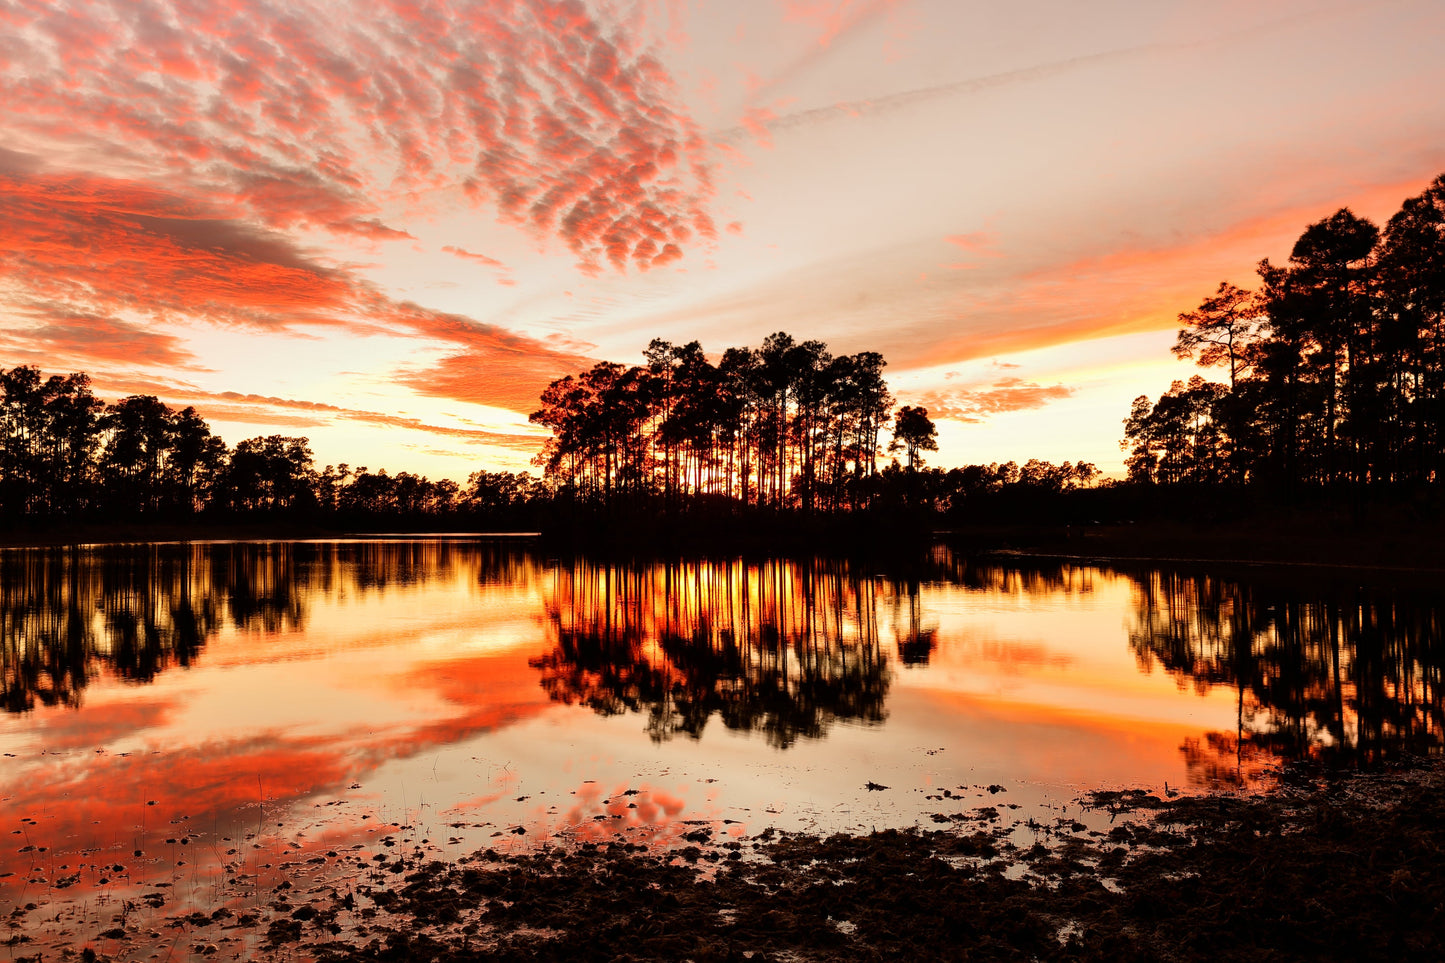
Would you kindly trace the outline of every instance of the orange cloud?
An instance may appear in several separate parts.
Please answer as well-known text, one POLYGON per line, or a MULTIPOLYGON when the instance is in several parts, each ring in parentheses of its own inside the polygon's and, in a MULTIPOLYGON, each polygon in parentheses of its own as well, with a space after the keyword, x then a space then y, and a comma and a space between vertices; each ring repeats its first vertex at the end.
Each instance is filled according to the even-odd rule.
POLYGON ((7 213, 0 225, 0 257, 8 267, 0 282, 23 311, 61 326, 65 317, 140 312, 155 318, 198 316, 218 323, 268 328, 337 322, 350 294, 345 277, 308 260, 282 235, 216 214, 212 208, 141 183, 94 176, 0 169, 0 207, 7 213))
POLYGON ((924 393, 916 396, 916 401, 927 409, 931 416, 969 423, 982 423, 990 416, 1006 412, 1036 409, 1073 394, 1074 388, 1062 384, 1042 385, 1015 377, 1009 377, 980 388, 954 388, 924 393))
MULTIPOLYGON (((32 159, 10 152, 0 156, 0 205, 8 214, 0 224, 0 258, 8 267, 0 282, 15 315, 33 323, 0 333, 0 344, 37 362, 87 368, 115 366, 191 367, 196 362, 179 337, 156 327, 177 320, 197 320, 225 326, 291 331, 302 325, 342 326, 357 334, 420 338, 447 343, 461 350, 442 364, 439 378, 408 371, 399 380, 425 393, 530 412, 547 382, 590 363, 575 353, 487 324, 393 300, 350 272, 318 263, 280 233, 225 214, 222 209, 132 181, 48 172, 32 159)), ((681 253, 670 244, 651 258, 660 263, 681 253)), ((444 433, 448 430, 417 424, 406 426, 444 433)))
POLYGON ((428 368, 403 374, 397 379, 419 394, 495 406, 523 413, 530 413, 539 407, 541 393, 548 383, 558 377, 590 367, 594 362, 579 355, 553 354, 558 361, 570 356, 572 360, 551 372, 540 371, 533 356, 524 350, 511 351, 501 348, 488 352, 466 351, 447 356, 428 368))
POLYGON ((1406 197, 1419 193, 1423 182, 1415 181, 1376 185, 1335 202, 1281 207, 1266 215, 1240 219, 1224 230, 1175 242, 1133 245, 1041 267, 974 287, 943 312, 951 320, 949 338, 902 345, 888 356, 900 367, 925 366, 983 358, 1108 336, 1177 329, 1177 315, 1195 306, 1225 278, 1247 287, 1254 282, 1253 268, 1263 256, 1282 260, 1305 227, 1346 203, 1359 213, 1388 218, 1406 197))
POLYGON ((177 337, 104 315, 70 312, 59 306, 52 313, 39 306, 31 311, 43 320, 37 327, 0 332, 0 344, 23 355, 28 360, 47 365, 81 367, 96 361, 176 368, 194 368, 195 359, 177 337))
POLYGON ((995 241, 995 236, 988 232, 981 231, 963 234, 946 236, 944 240, 967 251, 981 253, 989 250, 995 241))
MULTIPOLYGON (((303 428, 321 427, 340 420, 415 431, 477 445, 493 445, 528 452, 535 451, 540 443, 536 435, 498 432, 482 429, 435 425, 414 417, 338 406, 327 403, 227 391, 208 392, 173 383, 121 379, 113 382, 103 379, 95 382, 100 389, 134 393, 153 394, 176 406, 192 405, 206 419, 303 428)), ((528 403, 535 405, 535 397, 528 403)))

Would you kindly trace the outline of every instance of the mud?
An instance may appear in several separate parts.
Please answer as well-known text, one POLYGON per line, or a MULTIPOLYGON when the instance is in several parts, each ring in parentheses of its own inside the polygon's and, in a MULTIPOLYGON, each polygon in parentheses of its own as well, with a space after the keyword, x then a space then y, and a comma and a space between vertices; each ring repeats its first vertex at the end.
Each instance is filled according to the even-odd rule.
POLYGON ((225 908, 164 918, 159 908, 142 926, 124 912, 57 956, 26 952, 26 920, 46 913, 40 904, 14 909, 3 955, 12 960, 210 959, 244 939, 255 957, 297 961, 650 960, 871 960, 875 959, 1088 960, 1439 960, 1445 954, 1445 765, 1437 758, 1396 765, 1384 771, 1339 777, 1293 769, 1270 794, 1165 798, 1140 791, 1092 793, 1082 802, 1112 819, 1106 831, 1061 816, 1053 824, 1001 822, 989 806, 935 815, 935 828, 822 837, 768 831, 740 841, 699 826, 681 847, 661 852, 625 842, 584 843, 517 854, 486 850, 446 862, 417 850, 385 856, 330 888, 275 887, 269 902, 239 915, 225 908))

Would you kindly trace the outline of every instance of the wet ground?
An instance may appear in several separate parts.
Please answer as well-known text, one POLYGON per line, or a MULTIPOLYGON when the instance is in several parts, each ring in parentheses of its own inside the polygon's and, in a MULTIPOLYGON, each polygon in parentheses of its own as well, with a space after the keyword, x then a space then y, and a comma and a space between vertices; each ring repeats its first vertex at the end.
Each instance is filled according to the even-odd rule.
POLYGON ((939 805, 932 828, 825 837, 768 830, 752 838, 702 823, 674 845, 649 847, 623 838, 553 843, 530 849, 492 847, 452 858, 407 826, 385 826, 374 846, 264 864, 215 886, 213 904, 178 912, 164 883, 137 899, 97 900, 59 912, 54 882, 11 915, 8 959, 129 960, 219 958, 341 961, 596 959, 678 960, 1057 959, 1108 960, 1439 960, 1445 955, 1445 769, 1439 758, 1395 765, 1377 773, 1337 776, 1292 769, 1272 793, 1167 798, 1137 790, 1091 793, 1078 804, 1107 821, 1102 829, 1066 816, 1014 825, 997 804, 939 805), (70 936, 38 948, 34 934, 59 927, 70 936))

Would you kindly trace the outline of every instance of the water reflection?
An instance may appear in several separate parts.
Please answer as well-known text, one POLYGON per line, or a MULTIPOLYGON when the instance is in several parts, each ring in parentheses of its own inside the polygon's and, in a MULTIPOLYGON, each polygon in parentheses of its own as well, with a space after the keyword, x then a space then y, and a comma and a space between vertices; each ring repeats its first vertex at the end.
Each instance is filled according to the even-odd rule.
POLYGON ((532 660, 549 695, 560 702, 586 705, 606 716, 632 711, 646 714, 648 735, 657 742, 681 733, 697 739, 714 714, 729 729, 763 732, 770 744, 784 749, 800 738, 819 738, 836 719, 875 724, 884 720, 889 678, 888 660, 880 648, 878 622, 879 593, 872 582, 838 561, 710 561, 633 566, 597 564, 581 560, 554 569, 544 604, 554 641, 552 650, 532 660))
POLYGON ((1436 594, 1359 588, 1325 591, 1157 571, 1134 576, 1137 585, 1134 618, 1128 640, 1143 668, 1158 665, 1200 693, 1222 685, 1237 691, 1237 720, 1235 733, 1212 733, 1184 747, 1187 761, 1200 781, 1244 782, 1266 759, 1311 757, 1332 762, 1368 762, 1399 751, 1432 752, 1442 747, 1442 676, 1445 672, 1441 603, 1436 594))
POLYGON ((238 631, 273 635, 304 630, 311 604, 340 595, 360 599, 398 587, 453 578, 459 564, 480 584, 527 584, 536 580, 537 563, 523 554, 500 546, 477 546, 438 541, 372 541, 364 542, 163 544, 0 551, 0 703, 7 712, 25 712, 40 706, 79 706, 84 689, 101 674, 144 684, 171 666, 189 666, 209 640, 227 625, 238 631))
MULTIPOLYGON (((1006 660, 987 685, 1008 687, 1022 674, 1054 671, 1080 655, 1068 631, 1007 638, 982 632, 983 614, 1000 606, 1029 611, 1048 599, 1081 599, 1127 591, 1124 633, 1088 643, 1133 656, 1141 672, 1166 671, 1186 693, 1234 696, 1233 726, 1216 719, 1176 742, 1191 780, 1201 785, 1246 784, 1280 757, 1363 763, 1401 751, 1434 752, 1445 746, 1441 596, 1393 588, 1323 587, 1315 580, 1245 580, 1161 570, 1110 570, 1076 565, 983 565, 942 549, 886 577, 840 561, 703 561, 621 566, 581 560, 548 563, 515 546, 441 541, 375 541, 305 543, 224 543, 0 552, 0 703, 9 713, 80 705, 86 689, 104 678, 144 685, 172 668, 191 666, 218 633, 320 638, 359 631, 339 623, 310 627, 313 611, 361 613, 369 601, 439 583, 495 590, 484 616, 456 616, 480 631, 496 624, 503 603, 528 654, 517 666, 556 703, 585 706, 604 716, 638 713, 652 741, 701 737, 714 716, 724 729, 759 733, 775 748, 821 738, 839 721, 870 726, 885 720, 898 666, 913 680, 942 678, 970 693, 984 692, 984 662, 1006 660)), ((427 684, 453 704, 478 685, 458 663, 427 684)), ((1064 672, 1080 692, 1086 670, 1064 672)))

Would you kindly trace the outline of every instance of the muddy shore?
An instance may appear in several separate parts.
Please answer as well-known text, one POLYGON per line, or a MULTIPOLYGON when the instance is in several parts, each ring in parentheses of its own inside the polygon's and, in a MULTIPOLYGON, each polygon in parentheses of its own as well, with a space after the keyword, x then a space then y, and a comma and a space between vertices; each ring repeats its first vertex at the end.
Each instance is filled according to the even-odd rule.
MULTIPOLYGON (((1069 959, 1074 960, 1437 960, 1445 957, 1445 764, 1439 758, 1396 764, 1375 773, 1334 776, 1296 768, 1269 794, 1165 798, 1140 791, 1092 793, 1083 802, 1113 817, 1107 832, 1065 819, 1027 826, 1025 837, 990 805, 951 811, 946 799, 926 829, 828 837, 775 833, 737 840, 700 826, 684 848, 655 851, 623 843, 587 843, 515 855, 486 850, 441 862, 419 850, 378 857, 345 885, 311 893, 282 881, 260 912, 233 913, 224 906, 137 926, 127 910, 60 953, 64 960, 148 960, 160 949, 171 959, 205 959, 243 941, 261 958, 326 961, 669 960, 1069 959)), ((44 916, 46 907, 32 904, 10 915, 7 959, 52 959, 27 949, 27 920, 44 916)))

